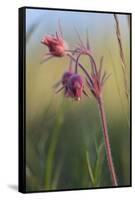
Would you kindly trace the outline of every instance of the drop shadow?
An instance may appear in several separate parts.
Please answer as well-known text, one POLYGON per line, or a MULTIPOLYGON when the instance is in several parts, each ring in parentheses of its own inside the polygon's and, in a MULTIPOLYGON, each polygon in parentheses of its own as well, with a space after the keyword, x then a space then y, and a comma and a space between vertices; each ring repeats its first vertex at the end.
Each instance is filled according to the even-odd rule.
POLYGON ((15 191, 18 191, 18 185, 15 185, 11 184, 7 186, 9 187, 9 188, 15 191))

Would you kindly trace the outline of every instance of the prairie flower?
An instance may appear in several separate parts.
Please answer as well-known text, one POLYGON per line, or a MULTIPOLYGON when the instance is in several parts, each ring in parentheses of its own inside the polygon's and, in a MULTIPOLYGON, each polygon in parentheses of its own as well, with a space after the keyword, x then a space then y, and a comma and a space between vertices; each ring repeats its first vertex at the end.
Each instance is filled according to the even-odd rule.
POLYGON ((64 73, 62 77, 62 82, 63 86, 66 85, 67 85, 68 81, 73 74, 72 72, 68 71, 64 73))
POLYGON ((49 35, 48 35, 44 37, 43 38, 41 41, 41 43, 47 46, 49 50, 49 54, 54 56, 61 57, 65 55, 65 47, 67 46, 65 42, 62 38, 63 37, 59 36, 56 32, 56 35, 55 36, 49 35))
POLYGON ((64 74, 62 76, 61 80, 57 82, 54 86, 54 89, 57 89, 56 92, 57 93, 58 93, 63 90, 64 90, 64 93, 67 97, 68 89, 68 82, 73 73, 71 71, 68 71, 64 72, 64 74), (61 85, 62 86, 58 89, 57 88, 61 85))
POLYGON ((55 92, 58 93, 63 90, 64 91, 64 95, 67 97, 73 98, 73 99, 78 101, 82 99, 81 98, 83 94, 87 96, 88 96, 85 90, 84 89, 84 83, 82 77, 78 74, 73 73, 69 71, 65 72, 62 76, 62 79, 54 85, 55 90, 56 89, 60 86, 58 85, 63 85, 55 92))
POLYGON ((74 74, 71 76, 70 77, 67 83, 67 92, 68 96, 69 96, 74 99, 78 101, 81 99, 83 92, 83 90, 84 86, 82 77, 78 74, 74 74))
POLYGON ((50 52, 45 53, 43 60, 41 61, 41 65, 42 64, 50 59, 54 57, 62 57, 68 54, 69 52, 74 54, 75 53, 77 52, 77 49, 73 50, 70 50, 68 47, 68 46, 67 42, 63 39, 63 35, 61 25, 59 21, 59 28, 55 35, 47 35, 42 38, 41 43, 46 46, 48 47, 49 51, 50 52))

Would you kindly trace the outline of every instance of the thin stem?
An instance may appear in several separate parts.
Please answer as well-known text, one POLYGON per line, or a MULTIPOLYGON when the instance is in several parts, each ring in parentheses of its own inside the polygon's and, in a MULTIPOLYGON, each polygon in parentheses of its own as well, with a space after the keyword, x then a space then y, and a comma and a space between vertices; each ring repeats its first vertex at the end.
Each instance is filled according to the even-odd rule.
POLYGON ((70 59, 69 68, 69 72, 72 72, 73 71, 72 66, 72 60, 73 59, 69 58, 70 59))
POLYGON ((97 74, 98 72, 97 71, 97 67, 95 61, 93 57, 89 51, 87 51, 86 56, 87 54, 90 58, 92 68, 93 72, 93 73, 97 74))
POLYGON ((74 59, 74 55, 73 57, 70 53, 65 54, 69 57, 72 58, 73 61, 76 62, 75 72, 77 72, 77 68, 78 64, 80 67, 84 72, 89 79, 91 79, 91 76, 90 78, 89 74, 83 66, 84 65, 82 65, 78 62, 79 58, 82 54, 87 55, 89 56, 92 61, 94 65, 94 69, 93 66, 92 64, 92 66, 93 74, 95 70, 96 75, 98 73, 97 70, 96 64, 93 57, 90 53, 86 52, 88 53, 83 53, 81 52, 77 58, 77 61, 75 57, 74 59))
POLYGON ((106 152, 107 159, 110 172, 113 185, 114 186, 118 186, 117 179, 114 166, 112 157, 110 144, 109 139, 108 133, 107 126, 106 116, 104 108, 103 99, 101 95, 100 96, 98 100, 99 110, 101 118, 102 125, 103 129, 104 138, 105 142, 106 152))
POLYGON ((90 52, 87 51, 86 53, 84 52, 80 52, 76 60, 75 72, 76 74, 78 70, 77 69, 79 60, 81 55, 85 55, 89 56, 91 63, 91 65, 93 73, 97 74, 97 69, 95 61, 93 57, 90 52))
POLYGON ((125 89, 125 96, 126 94, 128 104, 129 104, 129 100, 130 98, 129 93, 128 82, 127 71, 127 67, 125 59, 124 51, 123 49, 122 40, 120 28, 119 22, 118 18, 116 14, 114 14, 114 18, 116 23, 116 33, 119 49, 119 50, 121 61, 122 68, 124 81, 125 89))
MULTIPOLYGON (((84 65, 80 65, 82 64, 78 62, 78 64, 80 67, 84 72, 88 78, 88 79, 92 79, 91 78, 89 75, 89 74, 83 66, 84 65)), ((71 58, 72 58, 73 61, 76 62, 76 57, 75 59, 73 55, 72 57, 72 55, 68 53, 67 56, 71 58)))
POLYGON ((78 65, 79 59, 82 54, 83 53, 80 53, 77 58, 76 60, 75 73, 79 72, 78 71, 78 65))
MULTIPOLYGON (((69 56, 70 62, 69 67, 69 71, 72 72, 73 72, 73 69, 72 64, 73 60, 72 57, 69 56)), ((76 52, 76 50, 68 50, 70 51, 66 50, 71 53, 71 51, 73 56, 76 52)), ((77 74, 77 70, 75 68, 75 70, 77 74)))

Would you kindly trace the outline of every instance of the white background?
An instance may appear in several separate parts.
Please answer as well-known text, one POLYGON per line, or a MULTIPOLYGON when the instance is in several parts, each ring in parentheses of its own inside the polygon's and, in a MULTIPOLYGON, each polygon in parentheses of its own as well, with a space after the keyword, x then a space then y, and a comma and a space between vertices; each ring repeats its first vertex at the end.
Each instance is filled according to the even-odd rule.
MULTIPOLYGON (((135 175, 134 171, 135 165, 135 158, 133 161, 133 187, 131 188, 107 189, 81 191, 59 192, 48 193, 28 194, 22 194, 17 192, 18 172, 18 7, 25 6, 53 7, 62 8, 67 8, 95 10, 115 11, 128 12, 133 12, 133 44, 135 44, 134 33, 135 35, 135 9, 134 0, 21 0, 17 1, 11 0, 1 0, 0 11, 0 200, 11 199, 15 200, 18 199, 44 199, 48 200, 57 199, 61 200, 66 199, 80 199, 78 200, 87 199, 110 199, 108 200, 117 199, 123 199, 121 200, 130 199, 135 199, 134 194, 135 196, 135 175)), ((134 158, 135 146, 135 137, 133 132, 132 140, 133 142, 133 158, 134 158)), ((135 73, 135 61, 133 57, 132 75, 133 73, 133 77, 135 73)), ((135 96, 135 92, 134 88, 135 84, 135 80, 133 78, 133 97, 135 96)), ((133 112, 135 111, 134 104, 133 106, 133 112)), ((133 123, 135 119, 133 114, 133 123)), ((133 55, 134 57, 134 47, 133 49, 133 55)))

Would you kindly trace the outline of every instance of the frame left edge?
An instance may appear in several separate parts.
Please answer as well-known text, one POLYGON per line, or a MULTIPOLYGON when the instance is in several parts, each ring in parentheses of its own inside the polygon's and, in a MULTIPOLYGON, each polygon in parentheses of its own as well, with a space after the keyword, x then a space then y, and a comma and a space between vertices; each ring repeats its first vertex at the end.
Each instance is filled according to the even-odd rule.
POLYGON ((19 25, 18 24, 19 30, 19 45, 18 49, 19 57, 19 71, 19 89, 18 87, 19 101, 19 138, 19 159, 18 157, 19 164, 18 162, 19 166, 18 187, 18 191, 22 193, 26 193, 26 164, 25 166, 26 160, 25 139, 26 124, 25 115, 25 86, 26 82, 25 77, 25 55, 26 49, 25 47, 26 43, 25 39, 26 27, 26 10, 23 6, 23 8, 19 8, 19 21, 18 19, 19 25))

